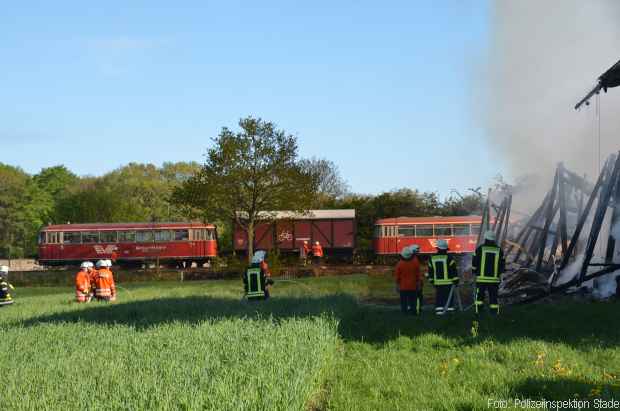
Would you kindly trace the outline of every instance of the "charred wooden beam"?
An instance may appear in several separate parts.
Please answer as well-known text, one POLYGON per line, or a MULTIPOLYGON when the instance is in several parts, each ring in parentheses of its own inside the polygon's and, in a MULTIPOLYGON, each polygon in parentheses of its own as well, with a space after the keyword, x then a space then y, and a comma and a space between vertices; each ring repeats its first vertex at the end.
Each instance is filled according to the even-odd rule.
MULTIPOLYGON (((564 291, 572 287, 580 284, 578 277, 568 282, 559 286, 552 287, 545 293, 539 295, 533 296, 518 303, 521 304, 525 304, 534 302, 547 297, 551 295, 559 292, 564 291)), ((619 269, 620 269, 620 264, 614 264, 603 269, 587 275, 584 279, 584 281, 588 281, 611 273, 619 269)))
POLYGON ((604 172, 601 172, 589 197, 585 207, 581 213, 576 227, 567 249, 566 253, 564 253, 562 262, 560 266, 560 270, 564 269, 567 265, 576 247, 582 231, 594 202, 601 187, 604 179, 604 172))
POLYGON ((501 235, 500 241, 498 244, 502 245, 503 243, 507 238, 508 228, 510 220, 511 211, 512 203, 512 194, 509 194, 507 201, 506 208, 506 212, 504 224, 503 232, 501 235))
POLYGON ((579 276, 579 283, 585 281, 587 270, 589 265, 598 239, 605 214, 609 205, 612 192, 615 187, 620 171, 620 154, 616 156, 616 157, 613 169, 606 179, 600 195, 592 225, 585 252, 584 259, 579 276))
POLYGON ((565 187, 564 174, 564 165, 560 162, 559 169, 558 191, 559 209, 560 214, 559 221, 559 228, 561 244, 561 250, 563 255, 566 252, 567 248, 568 235, 567 230, 567 225, 566 216, 567 212, 566 201, 565 187))
MULTIPOLYGON (((614 206, 611 219, 611 224, 610 226, 612 230, 616 225, 620 223, 620 176, 619 176, 614 189, 613 200, 614 206)), ((609 232, 606 254, 606 257, 605 261, 610 264, 613 260, 614 254, 616 247, 616 239, 613 235, 613 231, 609 232)))
POLYGON ((557 193, 559 177, 559 168, 556 172, 554 179, 553 187, 551 191, 550 199, 549 203, 547 207, 545 223, 544 230, 540 236, 539 248, 536 266, 536 271, 540 271, 542 267, 543 258, 547 240, 548 232, 550 226, 554 216, 554 206, 555 198, 557 193))

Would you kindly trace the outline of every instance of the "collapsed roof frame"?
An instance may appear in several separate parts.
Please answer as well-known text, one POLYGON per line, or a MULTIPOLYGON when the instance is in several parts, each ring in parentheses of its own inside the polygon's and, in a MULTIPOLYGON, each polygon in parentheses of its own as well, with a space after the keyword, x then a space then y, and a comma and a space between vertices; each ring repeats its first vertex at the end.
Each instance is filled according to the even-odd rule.
POLYGON ((523 253, 527 254, 522 266, 541 273, 549 274, 549 288, 547 293, 531 298, 523 302, 530 302, 555 292, 561 291, 620 269, 620 262, 613 262, 616 241, 611 232, 609 233, 604 263, 592 263, 595 247, 600 238, 604 219, 611 206, 611 228, 620 222, 620 152, 608 158, 594 186, 590 185, 585 179, 569 171, 561 163, 556 170, 553 185, 541 204, 518 234, 514 241, 508 242, 510 246, 506 252, 507 258, 517 248, 512 262, 519 264, 523 253), (583 254, 584 258, 579 271, 573 279, 561 285, 556 285, 559 272, 566 268, 574 257, 584 228, 590 217, 592 221, 583 254), (567 199, 568 191, 578 195, 577 202, 577 223, 569 240, 566 214, 569 210, 567 199), (547 239, 550 234, 554 235, 554 240, 549 248, 547 239), (550 230, 559 211, 555 232, 550 230), (602 267, 597 271, 588 273, 590 267, 602 267), (561 258, 556 259, 557 249, 561 247, 561 258), (583 204, 584 195, 588 195, 587 204, 583 204), (534 232, 534 239, 529 240, 534 232), (596 209, 592 209, 596 201, 596 209))

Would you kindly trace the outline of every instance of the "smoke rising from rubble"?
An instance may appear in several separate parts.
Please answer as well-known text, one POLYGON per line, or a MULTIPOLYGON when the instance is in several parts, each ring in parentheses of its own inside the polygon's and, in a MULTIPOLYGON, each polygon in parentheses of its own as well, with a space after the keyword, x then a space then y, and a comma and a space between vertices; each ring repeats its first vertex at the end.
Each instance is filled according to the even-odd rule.
MULTIPOLYGON (((556 164, 562 160, 568 169, 587 176, 593 182, 598 174, 598 145, 596 135, 596 98, 592 99, 590 105, 577 112, 573 107, 595 84, 597 77, 620 59, 620 2, 613 0, 548 0, 492 1, 490 40, 490 51, 481 77, 484 104, 478 108, 489 146, 499 161, 498 168, 505 169, 509 182, 528 174, 536 174, 539 187, 529 187, 529 209, 542 202, 543 195, 549 189, 556 164)), ((620 89, 616 88, 601 94, 601 163, 611 153, 620 150, 620 89)))

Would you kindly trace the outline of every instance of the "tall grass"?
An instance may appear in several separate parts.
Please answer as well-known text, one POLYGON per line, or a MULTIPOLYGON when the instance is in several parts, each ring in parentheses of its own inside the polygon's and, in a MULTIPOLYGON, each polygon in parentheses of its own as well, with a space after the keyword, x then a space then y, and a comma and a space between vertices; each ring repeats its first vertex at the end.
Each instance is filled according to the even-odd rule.
POLYGON ((422 317, 403 316, 396 306, 368 304, 369 291, 366 276, 315 278, 276 283, 271 301, 256 303, 242 302, 239 281, 171 282, 124 284, 117 303, 80 305, 71 302, 71 288, 18 288, 16 305, 0 310, 0 372, 6 409, 177 409, 456 410, 489 409, 489 400, 521 398, 538 399, 620 399, 620 329, 617 325, 618 302, 602 303, 566 300, 553 305, 542 304, 504 308, 501 317, 474 316, 471 311, 438 319, 426 311, 422 317))

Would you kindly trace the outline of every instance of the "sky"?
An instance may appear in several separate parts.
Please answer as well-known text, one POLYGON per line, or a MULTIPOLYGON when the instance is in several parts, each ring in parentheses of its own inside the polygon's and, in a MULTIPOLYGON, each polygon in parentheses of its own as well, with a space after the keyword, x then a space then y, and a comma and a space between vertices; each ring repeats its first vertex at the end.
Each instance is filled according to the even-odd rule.
POLYGON ((488 185, 505 166, 491 157, 482 129, 474 119, 476 71, 488 48, 489 4, 485 1, 401 1, 226 2, 192 1, 115 1, 96 2, 58 1, 4 3, 0 17, 0 160, 35 174, 43 167, 64 164, 79 175, 101 175, 129 162, 202 161, 207 148, 223 126, 235 129, 239 118, 249 115, 271 121, 298 138, 301 157, 323 157, 335 162, 354 193, 377 193, 407 186, 446 195, 452 190, 488 185))

